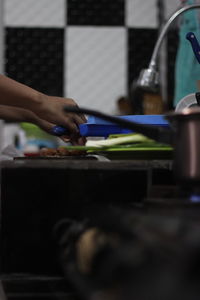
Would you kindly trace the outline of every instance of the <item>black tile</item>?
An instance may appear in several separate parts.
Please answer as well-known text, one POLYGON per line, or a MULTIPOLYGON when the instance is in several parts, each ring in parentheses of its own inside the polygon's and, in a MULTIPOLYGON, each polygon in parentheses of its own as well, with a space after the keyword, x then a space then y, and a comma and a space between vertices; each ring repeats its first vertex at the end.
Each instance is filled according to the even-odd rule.
POLYGON ((137 79, 141 70, 148 67, 150 60, 157 38, 158 33, 157 29, 137 29, 129 28, 128 31, 128 80, 129 88, 133 81, 137 79))
POLYGON ((174 90, 175 78, 175 66, 177 51, 178 47, 179 39, 178 29, 173 29, 169 31, 167 37, 167 55, 168 61, 167 72, 168 92, 168 105, 170 109, 173 107, 174 90))
POLYGON ((46 28, 6 28, 6 74, 10 77, 18 81, 47 94, 61 96, 63 95, 63 78, 64 68, 63 64, 64 56, 63 52, 64 34, 64 29, 46 28))
POLYGON ((125 6, 124 1, 126 0, 68 0, 67 5, 67 19, 69 25, 88 25, 117 26, 124 25, 125 10, 125 6))

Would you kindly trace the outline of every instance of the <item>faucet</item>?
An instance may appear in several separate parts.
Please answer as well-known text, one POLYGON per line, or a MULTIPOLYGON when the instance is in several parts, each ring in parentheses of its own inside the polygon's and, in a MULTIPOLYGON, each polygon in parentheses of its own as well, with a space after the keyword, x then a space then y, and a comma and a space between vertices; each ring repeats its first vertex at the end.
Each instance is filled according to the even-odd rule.
POLYGON ((194 4, 190 5, 187 5, 183 7, 178 10, 171 16, 162 29, 155 46, 153 52, 148 68, 141 71, 139 77, 137 81, 137 86, 146 90, 151 91, 157 91, 159 82, 159 78, 158 80, 159 75, 157 69, 157 60, 159 51, 163 40, 170 26, 177 17, 186 11, 193 9, 200 8, 200 4, 194 4))

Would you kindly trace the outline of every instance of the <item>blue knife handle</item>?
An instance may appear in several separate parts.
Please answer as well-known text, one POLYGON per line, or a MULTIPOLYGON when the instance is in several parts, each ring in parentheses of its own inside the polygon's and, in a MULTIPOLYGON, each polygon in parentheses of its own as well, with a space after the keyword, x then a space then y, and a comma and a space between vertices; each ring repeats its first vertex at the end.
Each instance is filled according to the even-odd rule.
POLYGON ((55 126, 51 129, 51 133, 54 135, 59 136, 65 135, 69 135, 69 132, 67 128, 60 126, 57 125, 55 126))
POLYGON ((194 33, 192 32, 188 32, 186 35, 186 37, 190 42, 192 46, 192 48, 196 58, 200 64, 200 46, 198 41, 194 33))

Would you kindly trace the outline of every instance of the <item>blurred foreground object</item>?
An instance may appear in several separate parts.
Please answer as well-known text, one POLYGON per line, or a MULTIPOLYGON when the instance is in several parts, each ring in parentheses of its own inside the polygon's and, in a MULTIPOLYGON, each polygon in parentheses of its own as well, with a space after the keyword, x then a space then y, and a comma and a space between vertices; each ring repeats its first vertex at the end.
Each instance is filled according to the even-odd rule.
POLYGON ((103 217, 98 217, 96 222, 90 223, 86 221, 78 222, 71 220, 63 220, 57 224, 54 233, 60 250, 59 255, 62 268, 66 276, 78 290, 82 299, 117 300, 147 299, 152 300, 174 300, 184 299, 197 300, 200 290, 199 286, 200 276, 199 268, 200 256, 200 239, 198 234, 199 228, 199 222, 194 220, 190 222, 182 217, 159 216, 154 214, 148 216, 142 213, 111 210, 106 212, 103 217))

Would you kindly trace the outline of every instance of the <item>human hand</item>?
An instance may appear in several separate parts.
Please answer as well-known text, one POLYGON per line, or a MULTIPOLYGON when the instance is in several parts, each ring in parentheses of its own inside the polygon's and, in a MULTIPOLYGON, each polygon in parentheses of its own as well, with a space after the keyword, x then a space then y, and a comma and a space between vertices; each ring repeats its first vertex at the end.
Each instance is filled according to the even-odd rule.
MULTIPOLYGON (((77 145, 81 145, 79 146, 85 145, 86 139, 84 137, 80 137, 79 135, 63 135, 58 137, 66 143, 69 142, 73 145, 75 146, 77 145)), ((32 118, 32 122, 38 126, 43 130, 49 134, 52 134, 52 130, 55 125, 55 124, 50 123, 45 120, 38 118, 35 114, 35 118, 32 118)))
MULTIPOLYGON (((78 115, 74 113, 68 113, 64 112, 64 106, 67 105, 77 106, 76 102, 72 99, 52 96, 48 96, 44 94, 40 94, 40 101, 32 109, 37 116, 44 121, 48 122, 48 124, 54 124, 62 126, 69 130, 69 135, 63 139, 69 139, 72 144, 76 145, 85 144, 85 139, 80 137, 79 132, 78 125, 86 122, 86 119, 84 115, 78 115)), ((42 122, 42 127, 44 123, 48 127, 47 123, 42 122)))
POLYGON ((52 96, 48 96, 44 94, 41 94, 39 103, 33 107, 34 112, 35 112, 38 117, 51 123, 63 126, 69 129, 69 131, 73 133, 77 133, 78 131, 77 125, 81 124, 87 121, 84 115, 78 115, 74 113, 68 113, 64 112, 64 106, 68 106, 72 105, 73 106, 77 106, 76 102, 72 99, 52 96))
POLYGON ((78 115, 74 113, 68 113, 64 112, 64 106, 68 105, 78 106, 74 100, 60 97, 49 96, 16 81, 11 79, 6 76, 0 74, 0 105, 8 107, 12 107, 11 113, 8 108, 4 108, 2 112, 0 110, 0 115, 11 120, 22 121, 26 120, 35 123, 35 115, 43 121, 40 121, 40 127, 43 127, 48 129, 52 124, 59 125, 65 127, 69 130, 69 138, 73 143, 77 143, 80 137, 79 132, 78 125, 87 121, 83 115, 78 115), (45 123, 45 121, 49 123, 45 123))

